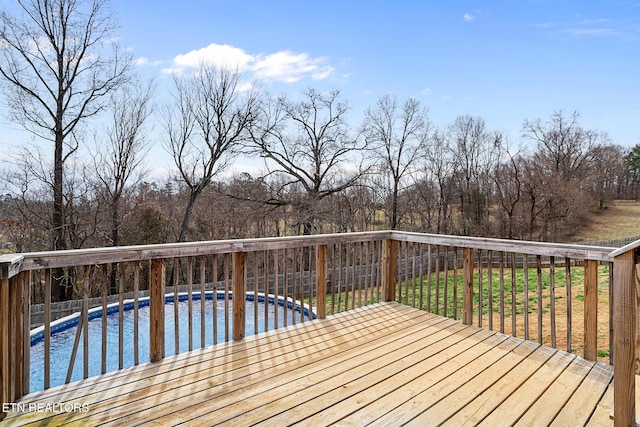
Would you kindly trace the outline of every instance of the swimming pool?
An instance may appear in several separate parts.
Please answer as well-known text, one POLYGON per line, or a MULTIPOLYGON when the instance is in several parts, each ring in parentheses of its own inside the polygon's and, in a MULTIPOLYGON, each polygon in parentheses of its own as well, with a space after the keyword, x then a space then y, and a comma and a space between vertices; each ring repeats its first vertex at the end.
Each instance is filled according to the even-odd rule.
MULTIPOLYGON (((51 323, 51 388, 65 383, 77 329, 78 314, 51 323)), ((102 308, 90 310, 88 323, 89 343, 89 376, 100 375, 102 363, 102 308)), ((205 300, 205 346, 213 345, 213 304, 216 303, 217 323, 217 343, 225 342, 225 302, 223 293, 219 293, 214 302, 212 292, 207 292, 205 300)), ((32 331, 31 337, 30 392, 44 390, 44 332, 42 327, 32 331)), ((118 370, 119 306, 116 302, 107 308, 107 372, 118 370)), ((138 324, 139 336, 138 340, 139 356, 139 363, 149 362, 149 298, 140 298, 139 303, 138 324)), ((134 328, 133 301, 127 301, 124 306, 123 337, 124 342, 123 367, 134 366, 133 333, 134 328)), ((253 293, 247 293, 245 336, 253 335, 257 329, 254 320, 254 304, 258 304, 258 332, 265 331, 265 295, 258 295, 255 303, 253 293)), ((175 338, 174 299, 172 295, 165 298, 165 356, 175 355, 175 338)), ((188 304, 187 294, 180 294, 178 303, 179 319, 179 353, 189 349, 188 304)), ((199 293, 193 293, 192 300, 193 349, 201 348, 201 305, 199 293)), ((77 351, 71 381, 83 379, 83 346, 81 341, 77 351)), ((268 296, 266 304, 269 330, 274 329, 275 311, 274 296, 268 296)), ((278 327, 284 326, 284 299, 278 298, 278 327)), ((292 304, 290 300, 287 304, 287 325, 292 323, 292 304)), ((232 332, 231 320, 233 315, 231 298, 229 300, 229 338, 232 332)), ((299 305, 296 314, 296 323, 300 322, 299 305)), ((305 308, 305 320, 309 320, 309 311, 305 308)))

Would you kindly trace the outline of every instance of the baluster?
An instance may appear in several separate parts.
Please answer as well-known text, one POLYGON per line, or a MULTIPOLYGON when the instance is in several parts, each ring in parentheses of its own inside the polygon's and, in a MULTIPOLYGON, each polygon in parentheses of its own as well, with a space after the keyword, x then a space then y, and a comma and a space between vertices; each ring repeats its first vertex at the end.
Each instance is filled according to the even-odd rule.
POLYGON ((320 319, 326 318, 326 299, 327 291, 326 287, 327 277, 327 245, 320 245, 316 247, 316 278, 317 300, 316 304, 318 317, 320 319))
POLYGON ((214 346, 218 341, 218 321, 217 323, 218 311, 217 305, 218 299, 218 255, 214 254, 212 258, 213 265, 212 272, 213 283, 212 298, 212 306, 213 312, 212 317, 213 329, 213 340, 214 346))
POLYGON ((180 352, 179 315, 179 280, 180 270, 179 265, 180 263, 179 258, 173 258, 173 262, 172 281, 174 297, 174 343, 175 349, 174 351, 176 355, 180 352))
POLYGON ((275 249, 273 252, 274 285, 274 330, 279 328, 279 268, 279 250, 275 249))
POLYGON ((556 317, 555 294, 555 257, 551 255, 550 260, 550 312, 551 320, 550 318, 551 328, 551 345, 553 348, 557 348, 556 335, 556 317))
POLYGON ((571 287, 572 283, 571 276, 571 270, 570 259, 567 257, 565 257, 565 274, 566 284, 567 312, 567 352, 572 353, 572 296, 571 287))
POLYGON ((117 263, 118 279, 118 293, 119 291, 118 300, 118 369, 123 369, 124 365, 124 292, 125 272, 124 263, 117 263))
POLYGON ((432 247, 430 243, 427 250, 428 254, 427 271, 427 312, 431 313, 432 287, 432 247))
MULTIPOLYGON (((51 286, 52 284, 51 269, 45 269, 45 295, 44 332, 44 390, 50 388, 50 367, 51 359, 50 361, 51 343, 51 326, 51 286)), ((106 311, 105 309, 103 317, 106 323, 106 311)), ((104 335, 106 338, 106 327, 105 329, 104 335)))
POLYGON ((488 325, 490 330, 494 330, 493 319, 493 270, 493 251, 489 250, 487 254, 487 272, 488 304, 488 325))
POLYGON ((478 327, 483 327, 483 279, 482 256, 482 250, 478 248, 477 252, 478 262, 477 260, 478 268, 478 327))
MULTIPOLYGON (((268 300, 270 292, 269 288, 268 275, 268 260, 267 262, 268 255, 266 249, 263 253, 263 276, 262 274, 264 285, 263 284, 264 294, 264 322, 265 320, 264 328, 265 332, 269 330, 269 315, 268 311, 269 305, 269 300, 268 300)), ((258 255, 256 252, 256 262, 258 262, 258 255)))
POLYGON ((513 251, 511 254, 511 304, 512 336, 517 337, 517 320, 516 313, 517 293, 516 270, 515 258, 515 254, 513 251))
POLYGON ((471 325, 473 321, 473 277, 474 263, 473 248, 464 248, 463 257, 463 318, 462 323, 466 325, 471 325))
POLYGON ((187 293, 188 327, 188 350, 191 351, 193 350, 193 257, 187 257, 187 293))
POLYGON ((529 286, 528 265, 528 261, 527 254, 522 254, 523 258, 523 270, 524 292, 524 339, 529 341, 529 286))
POLYGON ((505 328, 505 294, 504 271, 504 252, 500 250, 499 255, 499 272, 500 294, 500 332, 504 334, 505 328))
POLYGON ((206 274, 206 268, 205 257, 201 255, 200 260, 200 313, 201 319, 200 325, 201 331, 200 337, 201 343, 201 348, 204 348, 206 343, 205 330, 205 321, 206 319, 205 312, 206 292, 205 294, 206 274))
POLYGON ((538 333, 538 342, 542 345, 543 329, 543 321, 542 317, 543 313, 542 276, 542 260, 540 255, 536 255, 536 260, 537 286, 537 299, 538 333))
POLYGON ((139 286, 140 276, 141 262, 136 260, 134 267, 134 320, 133 329, 134 337, 134 365, 139 365, 139 286))
POLYGON ((449 267, 448 263, 449 257, 449 246, 445 247, 444 262, 444 266, 443 268, 444 272, 443 295, 443 313, 444 317, 448 317, 448 303, 449 281, 448 283, 449 275, 449 267))

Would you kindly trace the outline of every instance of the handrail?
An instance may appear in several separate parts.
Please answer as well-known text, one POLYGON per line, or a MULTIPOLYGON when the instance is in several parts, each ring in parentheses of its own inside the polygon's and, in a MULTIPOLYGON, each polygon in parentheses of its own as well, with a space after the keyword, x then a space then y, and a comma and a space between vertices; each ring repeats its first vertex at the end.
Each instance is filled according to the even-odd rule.
POLYGON ((0 256, 0 278, 10 278, 23 271, 45 268, 67 267, 109 262, 137 261, 176 257, 196 256, 207 254, 238 252, 251 252, 263 250, 273 250, 323 244, 347 242, 351 243, 389 239, 439 245, 523 253, 535 255, 578 258, 610 262, 614 260, 610 253, 618 248, 581 245, 486 238, 406 232, 385 230, 369 232, 322 234, 316 235, 189 242, 165 244, 139 245, 38 252, 4 255, 0 256))
MULTIPOLYGON (((137 261, 178 257, 194 256, 238 252, 252 252, 264 250, 274 250, 332 243, 349 242, 349 243, 384 240, 390 237, 389 231, 367 232, 311 235, 307 236, 296 236, 208 241, 189 242, 165 244, 140 245, 39 252, 16 254, 22 257, 22 263, 19 269, 14 268, 9 271, 9 279, 22 271, 26 271, 44 268, 70 267, 97 263, 137 261)), ((0 266, 10 262, 16 262, 11 258, 6 261, 0 256, 0 266)))
POLYGON ((407 241, 487 250, 524 253, 534 255, 579 258, 609 262, 614 260, 610 253, 617 248, 583 245, 515 240, 447 235, 443 235, 409 232, 403 232, 391 231, 390 238, 401 241, 407 241))

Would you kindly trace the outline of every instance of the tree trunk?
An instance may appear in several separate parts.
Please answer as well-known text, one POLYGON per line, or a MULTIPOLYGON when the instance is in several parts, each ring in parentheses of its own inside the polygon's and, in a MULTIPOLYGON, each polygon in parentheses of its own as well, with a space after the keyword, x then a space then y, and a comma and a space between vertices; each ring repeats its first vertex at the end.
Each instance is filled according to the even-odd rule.
MULTIPOLYGON (((111 232, 112 236, 112 246, 119 246, 119 226, 120 222, 119 217, 119 213, 117 207, 112 206, 112 228, 111 232)), ((110 283, 111 293, 114 294, 118 293, 117 281, 118 271, 118 263, 111 264, 110 279, 110 283)))
MULTIPOLYGON (((65 222, 63 198, 63 137, 61 128, 58 132, 60 126, 56 126, 56 130, 54 154, 54 170, 53 193, 52 232, 52 250, 63 250, 67 249, 65 237, 65 222)), ((59 301, 63 301, 67 300, 67 287, 63 285, 64 271, 57 267, 53 272, 52 277, 52 294, 57 296, 59 301)))
POLYGON ((392 230, 396 230, 398 219, 397 221, 398 201, 398 181, 394 179, 394 184, 392 196, 392 209, 390 229, 392 230))
POLYGON ((185 210, 178 240, 178 242, 182 242, 186 241, 186 237, 189 225, 190 219, 194 206, 200 192, 191 191, 188 204, 185 210))

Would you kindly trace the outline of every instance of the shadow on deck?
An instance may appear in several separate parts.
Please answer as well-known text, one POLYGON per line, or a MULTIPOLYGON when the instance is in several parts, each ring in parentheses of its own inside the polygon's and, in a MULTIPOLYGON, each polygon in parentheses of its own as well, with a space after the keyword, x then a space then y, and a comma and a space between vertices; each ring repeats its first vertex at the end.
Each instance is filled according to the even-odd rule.
POLYGON ((455 425, 613 425, 610 416, 613 405, 612 366, 585 360, 578 356, 492 331, 481 329, 392 302, 381 303, 318 320, 167 358, 157 363, 142 365, 25 396, 17 402, 4 421, 14 425, 31 425, 75 423, 79 425, 198 424, 250 425, 260 423, 267 425, 327 425, 333 423, 344 425, 430 425, 434 424, 455 425), (20 414, 20 409, 31 409, 38 410, 20 414))

